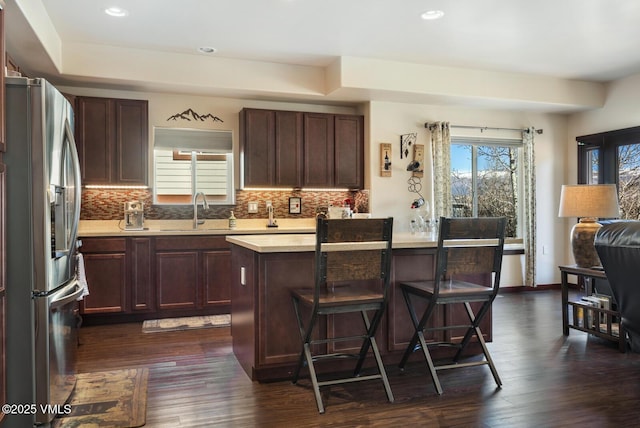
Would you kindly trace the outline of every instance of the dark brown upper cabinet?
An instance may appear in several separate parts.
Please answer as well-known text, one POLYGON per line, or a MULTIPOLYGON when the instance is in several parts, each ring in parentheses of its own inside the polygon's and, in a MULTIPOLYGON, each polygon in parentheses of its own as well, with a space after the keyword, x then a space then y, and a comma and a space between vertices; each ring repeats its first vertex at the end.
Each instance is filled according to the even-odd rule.
POLYGON ((148 102, 144 100, 135 100, 89 97, 76 97, 76 142, 81 165, 82 181, 83 185, 148 185, 148 153, 149 149, 148 130, 148 102))
POLYGON ((298 112, 254 109, 243 109, 240 114, 240 135, 245 187, 302 187, 302 113, 298 112))
POLYGON ((265 110, 259 109, 243 109, 240 114, 240 145, 244 183, 244 187, 343 188, 358 189, 363 188, 364 145, 362 116, 265 110))
POLYGON ((339 188, 360 189, 364 188, 364 120, 363 116, 349 115, 336 115, 334 118, 334 163, 335 167, 334 172, 334 186, 339 188))
POLYGON ((334 155, 334 120, 333 115, 313 113, 304 113, 304 187, 318 188, 327 187, 333 187, 334 155))

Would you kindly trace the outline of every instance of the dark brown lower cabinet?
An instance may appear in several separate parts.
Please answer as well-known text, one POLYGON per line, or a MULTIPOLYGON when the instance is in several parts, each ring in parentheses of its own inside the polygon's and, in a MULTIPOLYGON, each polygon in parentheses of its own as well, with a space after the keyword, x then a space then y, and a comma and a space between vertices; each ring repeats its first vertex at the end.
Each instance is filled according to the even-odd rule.
POLYGON ((224 309, 229 310, 230 280, 231 270, 229 245, 226 241, 224 236, 190 236, 188 237, 157 237, 155 257, 156 269, 156 281, 159 299, 159 310, 184 309, 200 310, 210 308, 224 309))
MULTIPOLYGON (((300 338, 289 289, 312 286, 314 271, 314 254, 310 252, 276 253, 258 253, 236 245, 232 245, 231 271, 232 275, 231 302, 233 347, 234 353, 247 374, 254 380, 268 381, 290 377, 300 351, 300 338)), ((413 327, 398 284, 403 281, 433 278, 435 257, 435 249, 400 249, 393 252, 391 289, 388 309, 376 336, 379 348, 386 364, 397 363, 412 337, 413 327)), ((355 332, 362 324, 361 318, 342 315, 335 315, 324 319, 316 333, 320 336, 341 335, 346 332, 355 332)), ((450 325, 461 317, 467 317, 463 307, 453 305, 438 308, 432 325, 450 325)), ((491 319, 487 317, 481 327, 486 340, 491 341, 491 319)), ((353 352, 355 343, 343 342, 331 351, 344 352, 353 352)), ((441 341, 447 333, 442 332, 426 337, 430 341, 441 341)), ((450 348, 441 353, 435 352, 434 356, 452 352, 450 348)), ((424 358, 420 352, 410 360, 424 358)), ((477 351, 478 347, 472 346, 471 351, 477 351)), ((327 369, 336 371, 336 365, 327 369)))
POLYGON ((154 292, 153 276, 151 270, 151 260, 153 240, 148 238, 131 238, 127 240, 127 249, 128 261, 131 269, 130 280, 130 291, 131 303, 130 310, 133 312, 151 312, 156 310, 156 296, 154 292))
POLYGON ((81 303, 81 314, 110 313, 124 313, 129 312, 127 294, 129 283, 127 275, 126 238, 101 238, 99 239, 83 239, 83 244, 80 250, 83 254, 87 283, 90 284, 89 295, 85 297, 81 303))
POLYGON ((197 271, 198 253, 194 251, 186 252, 188 251, 172 252, 163 252, 156 254, 156 263, 157 285, 160 310, 183 309, 195 309, 198 304, 198 282, 197 271))
POLYGON ((223 236, 160 236, 154 237, 129 237, 107 238, 99 237, 83 238, 82 252, 84 257, 86 274, 90 293, 81 304, 82 317, 91 323, 118 322, 168 317, 228 313, 230 309, 230 249, 223 236))
POLYGON ((207 307, 218 307, 227 308, 227 313, 230 307, 231 291, 231 254, 227 245, 227 249, 206 251, 202 253, 203 273, 203 305, 207 307))

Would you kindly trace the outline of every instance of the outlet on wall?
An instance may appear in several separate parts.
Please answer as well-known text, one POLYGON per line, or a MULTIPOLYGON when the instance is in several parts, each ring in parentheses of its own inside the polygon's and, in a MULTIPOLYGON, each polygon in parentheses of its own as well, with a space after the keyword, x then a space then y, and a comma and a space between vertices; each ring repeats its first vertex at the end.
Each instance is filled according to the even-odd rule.
POLYGON ((258 202, 252 201, 253 202, 248 202, 248 213, 258 213, 258 202))

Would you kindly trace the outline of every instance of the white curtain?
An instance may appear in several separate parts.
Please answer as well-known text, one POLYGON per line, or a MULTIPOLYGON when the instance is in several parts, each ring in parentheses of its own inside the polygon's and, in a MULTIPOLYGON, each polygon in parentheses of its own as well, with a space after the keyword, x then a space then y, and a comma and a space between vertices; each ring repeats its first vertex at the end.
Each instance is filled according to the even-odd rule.
POLYGON ((436 122, 429 125, 431 148, 432 152, 433 188, 434 199, 433 216, 437 220, 440 216, 450 217, 452 209, 451 190, 451 170, 450 147, 451 143, 449 122, 436 122))
MULTIPOLYGON (((523 145, 523 194, 521 198, 523 206, 523 236, 525 256, 525 266, 524 285, 536 287, 536 199, 534 142, 535 128, 532 127, 524 130, 522 135, 523 145)), ((434 204, 433 211, 434 219, 442 216, 449 217, 452 213, 451 186, 450 147, 451 142, 450 133, 450 127, 448 122, 437 122, 429 125, 431 147, 432 151, 434 204)))
POLYGON ((535 173, 535 163, 534 140, 535 128, 531 127, 523 131, 523 149, 524 153, 523 166, 523 211, 524 215, 523 224, 523 236, 525 256, 525 286, 535 287, 536 285, 536 196, 535 173))

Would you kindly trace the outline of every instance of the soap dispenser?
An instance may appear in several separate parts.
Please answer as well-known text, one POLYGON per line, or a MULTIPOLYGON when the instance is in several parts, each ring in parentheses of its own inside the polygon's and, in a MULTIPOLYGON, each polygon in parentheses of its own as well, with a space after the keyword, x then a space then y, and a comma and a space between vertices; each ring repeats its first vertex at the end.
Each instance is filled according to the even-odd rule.
POLYGON ((234 215, 233 209, 230 214, 229 221, 229 229, 235 229, 236 227, 236 218, 234 215))

